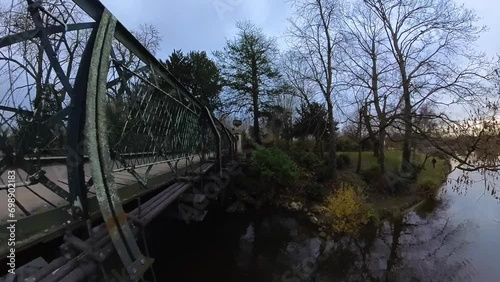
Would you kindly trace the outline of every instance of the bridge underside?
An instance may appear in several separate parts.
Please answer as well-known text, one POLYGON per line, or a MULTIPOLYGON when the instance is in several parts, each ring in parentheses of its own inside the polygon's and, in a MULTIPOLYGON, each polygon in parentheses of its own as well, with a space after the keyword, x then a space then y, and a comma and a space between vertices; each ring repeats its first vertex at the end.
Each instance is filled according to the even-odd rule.
POLYGON ((0 98, 0 202, 14 201, 12 210, 0 210, 0 256, 8 253, 6 225, 16 225, 16 252, 62 235, 66 241, 61 258, 44 266, 41 260, 34 261, 35 270, 20 271, 15 279, 21 281, 31 275, 41 278, 33 281, 80 281, 89 275, 104 274, 103 266, 112 252, 116 255, 129 280, 138 281, 154 260, 144 255, 136 240, 137 233, 160 212, 175 201, 184 220, 201 219, 204 215, 203 206, 198 203, 206 200, 199 185, 212 181, 218 191, 224 186, 233 165, 235 139, 226 126, 167 71, 165 67, 98 0, 37 1, 27 0, 11 6, 12 20, 0 28, 0 90, 5 92, 0 98), (126 209, 123 205, 145 197, 153 197, 132 211, 126 209), (78 227, 85 228, 88 234, 80 239, 70 232, 78 227))
MULTIPOLYGON (((64 235, 65 242, 60 248, 63 254, 49 263, 40 257, 34 260, 17 270, 17 281, 28 278, 35 279, 29 281, 72 281, 83 281, 99 273, 101 266, 107 278, 119 273, 109 261, 116 260, 116 250, 113 245, 105 224, 101 223, 96 225, 92 228, 93 238, 82 240, 68 233, 64 235), (100 257, 95 261, 94 256, 100 257)), ((155 195, 131 210, 127 212, 127 217, 131 224, 131 230, 136 238, 140 237, 141 228, 149 224, 152 220, 169 207, 176 205, 175 211, 179 219, 189 222, 202 220, 207 212, 198 208, 206 205, 207 196, 201 194, 203 183, 211 182, 222 189, 228 185, 230 179, 217 179, 218 173, 214 173, 215 163, 206 163, 198 166, 194 170, 186 169, 185 177, 178 179, 173 179, 157 190, 155 195)), ((226 176, 236 171, 237 163, 230 163, 225 170, 226 176)), ((141 266, 137 266, 137 271, 145 272, 147 268, 145 262, 141 271, 141 266)), ((127 279, 130 277, 119 277, 127 279)))
MULTIPOLYGON (((67 199, 61 197, 40 183, 33 184, 28 180, 28 174, 21 169, 8 169, 15 171, 19 180, 27 180, 16 184, 16 198, 18 205, 15 217, 18 221, 16 237, 21 238, 16 245, 16 250, 21 251, 41 241, 45 241, 62 235, 66 230, 81 227, 84 222, 73 219, 71 206, 67 199)), ((125 204, 139 197, 147 195, 171 183, 175 183, 179 177, 191 175, 202 166, 199 156, 192 156, 185 159, 181 159, 170 162, 164 162, 141 168, 136 169, 137 175, 146 181, 145 186, 127 171, 120 170, 113 173, 121 201, 125 204)), ((44 167, 45 175, 48 179, 55 179, 64 192, 69 193, 66 165, 53 163, 44 167)), ((88 186, 88 202, 90 218, 96 219, 100 217, 100 210, 96 195, 95 186, 88 186)), ((8 226, 9 212, 5 209, 0 212, 0 228, 4 229, 8 226)), ((6 170, 0 177, 0 182, 7 188, 8 182, 8 174, 6 170)), ((0 256, 5 256, 10 248, 4 243, 0 248, 0 256)), ((1 190, 0 195, 0 201, 7 203, 7 190, 1 190)), ((90 176, 90 163, 86 162, 83 167, 90 176)), ((209 163, 213 169, 214 163, 209 163)), ((87 182, 92 178, 88 177, 87 182)))

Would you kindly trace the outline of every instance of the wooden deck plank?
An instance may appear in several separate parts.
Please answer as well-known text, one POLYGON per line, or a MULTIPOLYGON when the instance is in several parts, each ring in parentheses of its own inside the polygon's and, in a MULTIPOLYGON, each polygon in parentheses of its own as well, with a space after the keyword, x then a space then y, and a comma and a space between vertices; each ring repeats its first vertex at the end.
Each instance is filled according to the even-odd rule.
MULTIPOLYGON (((23 206, 31 213, 43 212, 53 207, 27 189, 22 187, 17 187, 16 192, 16 196, 23 206)), ((64 190, 69 191, 67 171, 66 165, 61 163, 44 166, 43 169, 46 173, 47 178, 54 182, 64 190)), ((69 203, 41 184, 28 185, 34 191, 47 200, 58 207, 64 206, 69 203)), ((122 189, 128 186, 138 183, 135 177, 127 171, 113 172, 118 189, 122 189)), ((153 178, 159 175, 171 172, 170 166, 166 163, 161 163, 153 166, 149 173, 147 179, 153 178)), ((27 173, 20 169, 15 169, 16 173, 16 182, 21 183, 27 179, 27 173)), ((135 170, 140 177, 146 178, 146 172, 149 167, 140 167, 135 170)), ((90 180, 90 163, 85 163, 84 168, 86 181, 90 180)), ((6 223, 8 215, 3 209, 0 213, 0 225, 6 223)), ((0 183, 5 185, 8 183, 7 179, 8 173, 6 170, 0 177, 0 183)), ((7 203, 7 192, 0 193, 0 202, 7 203)), ((95 197, 95 186, 91 186, 88 190, 94 193, 88 193, 89 198, 95 197)), ((16 215, 18 219, 25 217, 18 207, 16 215)), ((178 165, 178 169, 184 169, 186 162, 181 160, 178 165)), ((201 158, 195 156, 193 163, 198 164, 201 158)))

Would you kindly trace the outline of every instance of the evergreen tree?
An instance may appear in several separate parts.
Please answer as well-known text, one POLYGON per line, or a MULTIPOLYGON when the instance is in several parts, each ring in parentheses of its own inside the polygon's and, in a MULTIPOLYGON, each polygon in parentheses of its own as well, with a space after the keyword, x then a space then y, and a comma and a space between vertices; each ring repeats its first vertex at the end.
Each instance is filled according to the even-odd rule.
POLYGON ((259 112, 265 101, 265 97, 274 94, 278 84, 279 74, 275 66, 277 65, 278 50, 275 42, 272 38, 268 38, 261 29, 249 22, 240 22, 236 25, 239 31, 236 37, 232 40, 228 40, 224 50, 215 53, 222 72, 225 84, 230 90, 230 94, 226 102, 229 107, 237 107, 238 109, 249 108, 253 114, 253 134, 257 143, 261 143, 260 137, 259 112))
POLYGON ((220 110, 222 105, 219 95, 222 89, 222 84, 220 71, 215 62, 208 57, 206 51, 192 51, 185 55, 181 50, 174 50, 174 51, 165 62, 167 69, 203 104, 208 107, 210 111, 220 110))

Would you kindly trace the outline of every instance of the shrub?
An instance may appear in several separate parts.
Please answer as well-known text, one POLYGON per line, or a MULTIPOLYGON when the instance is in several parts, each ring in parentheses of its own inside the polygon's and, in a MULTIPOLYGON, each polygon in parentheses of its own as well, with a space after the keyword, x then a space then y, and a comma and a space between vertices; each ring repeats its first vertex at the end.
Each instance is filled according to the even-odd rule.
POLYGON ((242 138, 242 148, 245 149, 252 149, 254 147, 254 143, 252 139, 248 136, 246 132, 243 132, 240 138, 242 138))
POLYGON ((367 169, 361 170, 360 174, 363 179, 367 182, 370 183, 375 182, 379 180, 382 174, 382 173, 381 169, 377 166, 374 166, 367 169))
POLYGON ((253 151, 252 160, 252 166, 259 174, 262 179, 266 181, 276 183, 283 186, 294 184, 298 177, 298 170, 296 165, 289 157, 286 153, 276 148, 265 148, 260 146, 253 151))
POLYGON ((359 143, 354 141, 347 137, 340 136, 337 140, 336 145, 336 150, 340 152, 354 152, 358 150, 359 148, 359 143))
POLYGON ((311 201, 316 202, 320 202, 324 200, 325 194, 325 190, 324 186, 318 183, 314 182, 310 183, 308 183, 304 188, 305 193, 308 200, 311 201))
POLYGON ((378 184, 378 188, 393 193, 398 192, 407 191, 413 181, 412 179, 405 178, 401 176, 397 169, 388 169, 385 173, 384 177, 381 182, 380 180, 377 184, 378 184))
POLYGON ((339 187, 344 187, 349 186, 354 187, 357 189, 363 189, 367 187, 367 183, 363 180, 361 176, 355 173, 346 172, 338 174, 337 183, 340 183, 339 187))
POLYGON ((304 153, 296 154, 294 159, 295 159, 298 165, 310 171, 312 171, 323 164, 322 163, 321 161, 315 153, 311 152, 302 152, 304 153))
POLYGON ((315 174, 317 181, 319 181, 321 182, 329 180, 333 178, 333 171, 325 164, 323 164, 315 169, 315 174))
POLYGON ((280 139, 275 140, 274 145, 276 147, 281 150, 285 152, 288 152, 290 148, 290 142, 288 140, 280 138, 280 139))
POLYGON ((316 141, 312 140, 304 139, 306 140, 299 140, 295 141, 291 144, 290 145, 290 151, 298 153, 303 152, 313 152, 316 147, 316 141))
POLYGON ((328 216, 332 222, 333 227, 336 232, 342 232, 354 235, 357 235, 361 227, 365 225, 369 222, 372 213, 371 210, 366 202, 365 197, 353 187, 343 187, 338 190, 331 196, 327 200, 328 216))
POLYGON ((415 178, 421 173, 424 168, 424 166, 420 163, 412 162, 413 176, 412 174, 413 178, 415 178))
POLYGON ((344 154, 338 154, 336 160, 336 164, 338 169, 344 169, 350 166, 351 164, 351 159, 348 155, 344 154))
POLYGON ((373 207, 369 207, 367 213, 369 220, 370 223, 376 226, 379 225, 380 221, 380 216, 378 212, 373 207))

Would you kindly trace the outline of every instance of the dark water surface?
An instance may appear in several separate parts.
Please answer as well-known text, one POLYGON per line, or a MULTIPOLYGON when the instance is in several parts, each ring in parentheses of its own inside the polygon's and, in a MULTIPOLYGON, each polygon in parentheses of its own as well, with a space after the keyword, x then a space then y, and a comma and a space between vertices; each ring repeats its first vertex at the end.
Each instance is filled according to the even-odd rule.
MULTIPOLYGON (((398 221, 384 223, 381 227, 363 238, 319 239, 316 228, 297 215, 267 211, 250 212, 242 214, 209 213, 204 222, 187 226, 183 223, 159 218, 152 225, 148 233, 151 256, 156 258, 155 268, 158 281, 190 282, 194 281, 241 282, 251 281, 262 282, 271 281, 288 282, 311 281, 484 281, 500 282, 500 203, 487 195, 481 197, 484 191, 484 183, 478 183, 468 188, 467 193, 458 194, 452 191, 452 185, 445 186, 441 202, 426 204, 415 212, 411 212, 398 221)), ((449 179, 455 179, 461 172, 453 172, 449 179)))

